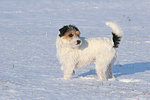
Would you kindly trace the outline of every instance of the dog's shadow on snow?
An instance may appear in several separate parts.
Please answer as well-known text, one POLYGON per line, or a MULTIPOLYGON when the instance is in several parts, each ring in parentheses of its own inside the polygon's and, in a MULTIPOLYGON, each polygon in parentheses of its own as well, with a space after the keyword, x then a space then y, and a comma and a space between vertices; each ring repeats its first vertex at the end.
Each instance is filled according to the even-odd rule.
MULTIPOLYGON (((133 74, 141 72, 146 72, 144 71, 150 70, 150 62, 143 62, 139 63, 132 63, 121 65, 114 65, 113 68, 113 75, 116 77, 118 77, 122 75, 126 75, 133 74)), ((90 75, 96 75, 96 71, 97 70, 93 69, 88 72, 83 73, 78 75, 78 77, 86 77, 90 75)))

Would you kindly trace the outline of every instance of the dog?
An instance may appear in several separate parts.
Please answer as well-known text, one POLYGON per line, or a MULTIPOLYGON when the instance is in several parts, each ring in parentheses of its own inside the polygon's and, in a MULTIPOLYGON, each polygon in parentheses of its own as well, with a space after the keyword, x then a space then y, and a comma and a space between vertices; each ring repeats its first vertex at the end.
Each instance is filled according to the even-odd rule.
POLYGON ((117 54, 116 49, 120 43, 119 43, 122 37, 122 32, 118 25, 112 22, 106 22, 106 25, 112 28, 113 31, 112 32, 113 37, 112 39, 106 38, 91 38, 87 39, 82 37, 80 37, 81 33, 77 27, 73 25, 66 25, 59 29, 59 34, 57 37, 56 42, 57 56, 61 64, 62 64, 61 69, 63 72, 64 70, 64 80, 69 80, 74 72, 75 74, 74 69, 84 67, 94 62, 96 66, 96 72, 98 76, 100 81, 105 81, 110 78, 115 78, 112 73, 113 65, 117 57, 117 54))

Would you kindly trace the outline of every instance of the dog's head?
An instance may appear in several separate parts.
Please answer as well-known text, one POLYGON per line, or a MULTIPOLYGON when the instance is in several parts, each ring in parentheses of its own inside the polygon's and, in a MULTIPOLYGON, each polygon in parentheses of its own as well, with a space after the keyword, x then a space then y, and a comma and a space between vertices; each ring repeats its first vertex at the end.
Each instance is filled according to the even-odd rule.
POLYGON ((80 38, 80 34, 81 34, 79 30, 76 26, 70 25, 67 25, 63 26, 60 30, 59 28, 60 33, 59 36, 62 40, 63 43, 68 47, 74 48, 78 48, 82 43, 81 39, 80 38))

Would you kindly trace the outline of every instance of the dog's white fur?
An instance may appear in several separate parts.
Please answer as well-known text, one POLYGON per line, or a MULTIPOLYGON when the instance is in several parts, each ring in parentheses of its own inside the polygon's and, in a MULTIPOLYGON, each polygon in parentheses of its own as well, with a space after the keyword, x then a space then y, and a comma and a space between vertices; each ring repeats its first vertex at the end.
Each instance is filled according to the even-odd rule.
MULTIPOLYGON (((93 62, 95 63, 96 67, 96 71, 99 78, 99 80, 104 81, 108 79, 109 78, 114 78, 113 74, 112 73, 112 68, 117 56, 116 48, 112 47, 114 46, 114 43, 112 39, 106 38, 92 38, 88 39, 75 37, 72 41, 69 42, 58 36, 57 39, 56 44, 57 52, 57 56, 60 61, 61 65, 62 63, 61 70, 65 71, 64 72, 64 79, 67 80, 71 78, 72 72, 73 72, 75 68, 79 68, 84 67, 88 65, 93 62), (76 43, 76 40, 80 40, 81 42, 78 46, 76 43)), ((114 33, 119 36, 122 36, 122 33, 119 27, 114 23, 110 22, 106 22, 106 25, 112 28, 114 33)))

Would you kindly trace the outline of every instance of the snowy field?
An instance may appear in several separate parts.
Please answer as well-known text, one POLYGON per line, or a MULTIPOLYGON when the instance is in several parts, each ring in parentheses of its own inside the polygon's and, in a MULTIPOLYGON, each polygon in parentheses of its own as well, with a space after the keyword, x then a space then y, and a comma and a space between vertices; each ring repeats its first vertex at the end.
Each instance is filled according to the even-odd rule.
POLYGON ((60 1, 52 0, 1 0, 0 3, 0 100, 150 100, 150 0, 75 0, 58 0, 60 1), (80 29, 82 37, 90 38, 91 37, 105 37, 112 38, 111 29, 104 24, 108 21, 112 21, 119 24, 124 34, 120 45, 118 49, 118 57, 113 68, 113 73, 116 79, 111 79, 107 81, 98 81, 98 78, 96 74, 94 64, 89 65, 88 67, 75 70, 76 73, 71 80, 66 81, 62 79, 63 73, 60 68, 61 66, 56 57, 56 50, 55 43, 59 28, 66 24, 71 24, 75 25, 80 29))

